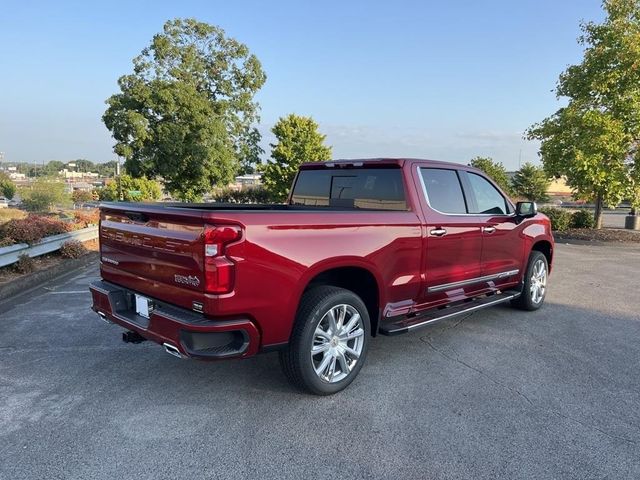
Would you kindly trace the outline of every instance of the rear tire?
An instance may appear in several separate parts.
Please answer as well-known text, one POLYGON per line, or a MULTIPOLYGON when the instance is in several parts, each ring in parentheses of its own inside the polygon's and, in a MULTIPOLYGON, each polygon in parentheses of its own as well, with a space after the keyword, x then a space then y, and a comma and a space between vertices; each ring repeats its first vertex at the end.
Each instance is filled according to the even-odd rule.
POLYGON ((524 310, 531 311, 536 310, 541 307, 544 302, 547 293, 548 271, 548 264, 546 256, 541 251, 532 251, 530 255, 525 273, 522 292, 520 296, 511 302, 512 306, 524 310))
POLYGON ((288 346, 280 352, 279 356, 282 369, 289 381, 298 388, 317 395, 328 395, 336 393, 347 387, 358 374, 366 358, 370 336, 370 319, 365 305, 357 295, 348 290, 331 286, 320 286, 312 289, 303 295, 288 346))

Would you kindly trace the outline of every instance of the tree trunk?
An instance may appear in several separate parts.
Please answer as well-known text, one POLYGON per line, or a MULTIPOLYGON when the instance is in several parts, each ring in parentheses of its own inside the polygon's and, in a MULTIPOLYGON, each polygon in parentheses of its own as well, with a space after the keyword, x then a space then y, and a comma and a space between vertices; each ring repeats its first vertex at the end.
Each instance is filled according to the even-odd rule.
POLYGON ((603 202, 602 196, 599 192, 596 197, 595 211, 594 215, 595 225, 595 229, 601 229, 602 227, 603 202))

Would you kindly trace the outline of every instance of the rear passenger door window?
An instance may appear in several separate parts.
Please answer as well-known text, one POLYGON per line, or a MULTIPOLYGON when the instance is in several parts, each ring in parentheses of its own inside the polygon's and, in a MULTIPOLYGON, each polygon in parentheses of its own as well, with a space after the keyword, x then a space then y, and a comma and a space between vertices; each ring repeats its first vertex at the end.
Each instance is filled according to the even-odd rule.
POLYGON ((472 190, 475 201, 470 205, 469 213, 478 214, 507 215, 509 211, 507 202, 503 195, 485 178, 474 173, 469 172, 467 177, 472 190))
POLYGON ((421 168, 420 173, 425 187, 427 199, 431 208, 441 213, 450 214, 467 214, 467 207, 460 180, 456 171, 448 169, 425 168, 421 168))

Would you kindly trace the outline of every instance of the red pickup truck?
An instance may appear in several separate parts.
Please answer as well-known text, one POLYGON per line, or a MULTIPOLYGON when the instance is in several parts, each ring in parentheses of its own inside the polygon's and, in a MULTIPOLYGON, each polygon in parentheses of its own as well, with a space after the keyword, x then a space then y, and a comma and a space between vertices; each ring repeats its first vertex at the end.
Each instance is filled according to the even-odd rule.
POLYGON ((101 281, 92 284, 93 309, 105 320, 126 328, 123 339, 129 342, 152 340, 176 357, 205 359, 246 358, 261 352, 278 350, 283 371, 294 384, 314 394, 332 394, 346 387, 362 368, 372 336, 401 334, 437 321, 508 301, 516 307, 532 311, 543 304, 555 246, 549 221, 531 201, 514 204, 486 175, 473 168, 457 164, 415 159, 372 159, 303 164, 295 179, 287 205, 152 204, 105 203, 100 206, 101 281))

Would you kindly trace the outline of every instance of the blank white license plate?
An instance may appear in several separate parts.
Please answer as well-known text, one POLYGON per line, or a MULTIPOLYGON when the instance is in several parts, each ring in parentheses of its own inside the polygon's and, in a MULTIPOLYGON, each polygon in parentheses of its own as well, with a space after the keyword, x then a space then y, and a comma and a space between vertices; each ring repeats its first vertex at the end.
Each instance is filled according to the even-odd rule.
POLYGON ((136 313, 141 316, 148 318, 153 309, 153 305, 151 300, 141 295, 135 294, 135 303, 136 313))

